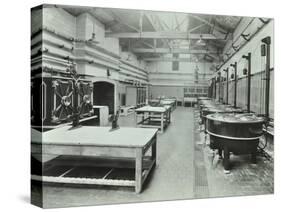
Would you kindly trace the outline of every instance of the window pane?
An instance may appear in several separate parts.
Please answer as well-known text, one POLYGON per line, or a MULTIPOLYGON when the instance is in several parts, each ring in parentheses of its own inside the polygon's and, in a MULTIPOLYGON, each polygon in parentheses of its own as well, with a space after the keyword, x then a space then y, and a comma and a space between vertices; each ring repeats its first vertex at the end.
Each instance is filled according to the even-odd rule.
POLYGON ((173 61, 172 64, 172 70, 174 71, 178 71, 179 69, 179 61, 173 61))

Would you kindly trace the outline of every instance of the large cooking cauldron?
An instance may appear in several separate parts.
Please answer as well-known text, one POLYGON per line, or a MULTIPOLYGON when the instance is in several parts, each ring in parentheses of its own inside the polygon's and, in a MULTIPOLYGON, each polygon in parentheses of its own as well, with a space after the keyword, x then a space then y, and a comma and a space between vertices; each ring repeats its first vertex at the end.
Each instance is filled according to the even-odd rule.
POLYGON ((211 98, 209 97, 198 97, 198 99, 197 97, 198 101, 203 100, 211 100, 211 98))
POLYGON ((199 105, 203 103, 205 101, 212 101, 212 99, 208 97, 198 97, 197 100, 197 105, 199 105))
POLYGON ((219 105, 215 106, 203 107, 201 113, 201 119, 203 123, 205 128, 205 133, 206 131, 206 116, 210 114, 219 113, 243 113, 243 110, 241 109, 228 106, 222 105, 219 105))
POLYGON ((212 104, 213 104, 216 102, 210 99, 201 99, 203 100, 198 100, 198 105, 212 104))
POLYGON ((203 101, 199 104, 200 114, 201 115, 203 114, 203 110, 207 108, 219 109, 220 104, 216 102, 208 100, 209 101, 203 101))
POLYGON ((257 147, 259 143, 259 139, 263 133, 263 125, 265 121, 263 118, 255 116, 254 114, 231 114, 227 113, 221 114, 217 113, 215 114, 211 114, 206 116, 206 122, 207 132, 210 136, 210 147, 213 149, 218 149, 221 157, 223 151, 223 164, 226 171, 230 171, 229 154, 231 152, 234 154, 251 154, 253 163, 256 163, 256 159, 257 147))

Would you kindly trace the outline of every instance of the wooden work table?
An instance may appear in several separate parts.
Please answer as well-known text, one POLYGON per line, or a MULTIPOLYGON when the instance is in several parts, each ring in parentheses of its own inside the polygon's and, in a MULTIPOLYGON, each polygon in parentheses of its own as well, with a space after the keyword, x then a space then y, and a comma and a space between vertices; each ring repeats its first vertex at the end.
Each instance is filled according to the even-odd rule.
POLYGON ((110 127, 95 127, 85 126, 73 129, 69 126, 56 129, 43 133, 42 134, 42 139, 37 139, 37 136, 33 138, 31 148, 32 146, 32 154, 40 154, 82 156, 88 157, 88 156, 100 158, 114 158, 115 161, 119 159, 124 160, 129 159, 134 161, 135 175, 135 180, 119 180, 107 179, 104 176, 102 179, 80 178, 57 176, 44 176, 32 175, 32 180, 40 180, 44 182, 64 183, 83 184, 114 185, 112 186, 134 186, 137 193, 141 192, 143 183, 151 171, 155 166, 156 162, 156 153, 157 129, 151 129, 131 128, 123 127, 117 130, 110 131, 110 127))
POLYGON ((177 100, 175 99, 163 99, 163 101, 162 99, 160 103, 163 105, 170 105, 172 107, 172 111, 176 109, 177 104, 177 100))
POLYGON ((161 133, 165 132, 164 131, 164 128, 168 126, 170 124, 171 120, 171 106, 165 105, 167 106, 159 107, 146 106, 136 109, 135 112, 135 118, 136 126, 152 128, 159 128, 161 133), (139 121, 139 118, 141 118, 141 121, 139 121))
POLYGON ((156 104, 160 106, 164 106, 166 105, 171 106, 172 111, 176 109, 177 104, 177 100, 172 98, 169 98, 165 99, 151 99, 149 100, 149 104, 157 106, 156 105, 156 104))

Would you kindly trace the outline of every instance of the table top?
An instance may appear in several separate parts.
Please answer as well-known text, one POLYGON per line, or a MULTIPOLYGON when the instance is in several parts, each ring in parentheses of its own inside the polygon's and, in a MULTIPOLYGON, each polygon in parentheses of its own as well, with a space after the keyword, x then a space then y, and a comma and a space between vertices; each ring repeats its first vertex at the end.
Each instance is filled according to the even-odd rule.
POLYGON ((175 98, 166 98, 162 100, 168 101, 171 101, 176 102, 177 99, 175 98))
POLYGON ((171 104, 175 103, 175 100, 161 100, 161 102, 159 103, 164 104, 171 104))
POLYGON ((32 143, 38 144, 42 143, 48 145, 67 145, 90 146, 94 146, 130 147, 144 147, 152 138, 157 132, 157 129, 136 128, 122 127, 117 130, 110 131, 111 127, 102 127, 84 126, 72 129, 71 126, 66 126, 59 128, 53 130, 42 133, 42 141, 39 139, 32 139, 32 143))
POLYGON ((142 107, 135 110, 137 112, 157 112, 162 113, 166 112, 169 108, 167 107, 156 107, 148 106, 149 105, 142 107))
POLYGON ((39 131, 35 129, 31 128, 31 139, 32 141, 37 140, 35 141, 41 142, 42 140, 42 132, 39 131))
POLYGON ((149 102, 160 102, 160 99, 150 99, 149 102))

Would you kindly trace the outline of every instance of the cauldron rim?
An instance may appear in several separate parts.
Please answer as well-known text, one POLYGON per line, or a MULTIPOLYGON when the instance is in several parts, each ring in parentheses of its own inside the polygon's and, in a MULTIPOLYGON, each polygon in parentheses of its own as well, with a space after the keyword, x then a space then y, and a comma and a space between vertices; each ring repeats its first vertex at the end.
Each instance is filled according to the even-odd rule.
MULTIPOLYGON (((212 114, 210 114, 206 116, 207 119, 220 122, 225 123, 241 124, 258 123, 263 123, 266 121, 262 118, 263 119, 259 118, 261 119, 251 120, 227 120, 215 119, 217 118, 212 116, 216 115, 216 113, 212 114)), ((226 112, 224 113, 227 114, 231 114, 227 112, 226 112)), ((236 114, 238 113, 230 113, 232 114, 236 114)))
POLYGON ((220 112, 224 112, 224 110, 214 107, 205 107, 207 108, 203 108, 202 111, 209 111, 220 112))
POLYGON ((216 137, 225 139, 229 140, 233 140, 246 141, 244 142, 249 141, 253 141, 258 139, 263 135, 261 135, 254 137, 237 137, 229 136, 218 134, 211 132, 208 130, 206 130, 209 135, 216 137))

